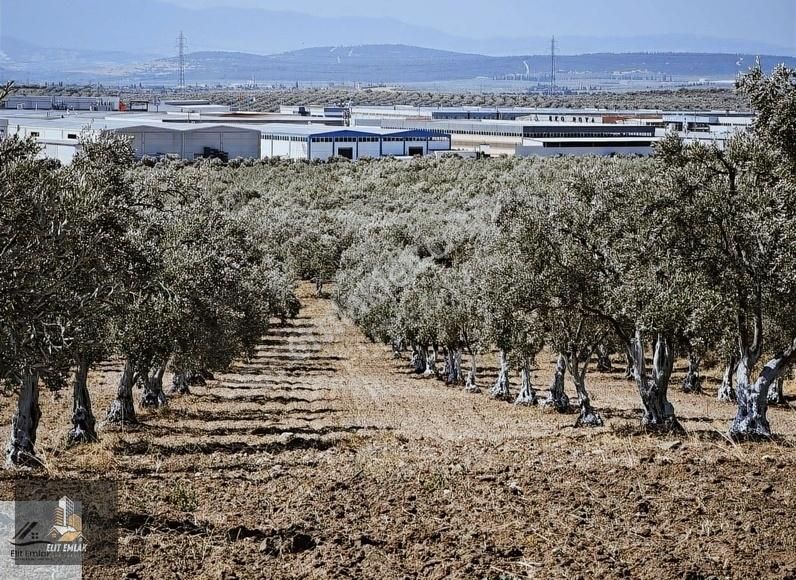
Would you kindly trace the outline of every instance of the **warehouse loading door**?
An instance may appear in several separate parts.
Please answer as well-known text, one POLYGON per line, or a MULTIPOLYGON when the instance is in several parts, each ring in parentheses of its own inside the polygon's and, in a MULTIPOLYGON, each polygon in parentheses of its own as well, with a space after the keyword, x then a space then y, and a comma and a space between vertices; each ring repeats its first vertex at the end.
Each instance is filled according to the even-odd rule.
POLYGON ((338 155, 341 157, 351 160, 353 160, 353 148, 351 147, 339 147, 338 150, 338 155))
POLYGON ((408 156, 423 156, 424 154, 424 148, 422 147, 409 147, 408 150, 408 156))

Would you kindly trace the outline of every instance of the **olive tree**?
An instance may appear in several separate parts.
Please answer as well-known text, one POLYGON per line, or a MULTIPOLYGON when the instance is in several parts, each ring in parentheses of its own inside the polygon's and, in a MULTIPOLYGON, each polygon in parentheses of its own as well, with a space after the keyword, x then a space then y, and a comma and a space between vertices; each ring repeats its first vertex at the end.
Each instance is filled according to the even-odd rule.
POLYGON ((60 302, 61 292, 74 276, 64 267, 67 259, 80 263, 78 249, 71 242, 72 231, 65 227, 58 203, 66 193, 64 172, 53 163, 37 159, 38 149, 34 142, 9 138, 0 141, 0 259, 0 368, 3 376, 18 387, 17 407, 12 419, 10 438, 6 447, 6 461, 14 465, 36 465, 35 445, 40 416, 39 399, 39 377, 49 366, 52 353, 63 349, 69 336, 60 302))
POLYGON ((84 142, 85 148, 74 168, 67 170, 54 161, 38 159, 38 147, 31 142, 10 138, 0 142, 0 246, 3 258, 0 262, 0 316, 2 343, 0 365, 4 376, 11 376, 20 387, 17 410, 12 421, 12 433, 7 448, 7 460, 13 464, 36 463, 34 447, 39 418, 38 397, 39 379, 52 380, 62 374, 70 359, 78 362, 74 393, 72 438, 86 440, 94 439, 93 421, 85 378, 91 358, 106 346, 107 331, 105 317, 119 288, 118 273, 126 268, 124 247, 117 244, 123 235, 126 212, 131 200, 119 176, 128 154, 124 144, 102 138, 93 142, 84 142))
POLYGON ((96 137, 83 136, 81 143, 81 150, 67 169, 76 189, 76 203, 69 209, 70 220, 75 225, 80 244, 94 251, 86 260, 85 274, 69 288, 67 297, 77 305, 82 304, 81 321, 75 328, 69 350, 75 369, 72 424, 68 437, 70 442, 88 442, 97 440, 94 417, 88 385, 88 373, 92 364, 112 354, 113 315, 125 300, 128 274, 136 268, 137 255, 127 242, 127 227, 136 221, 139 210, 148 200, 140 196, 132 186, 128 173, 133 161, 133 150, 125 139, 106 134, 96 137), (86 300, 91 295, 103 296, 102 300, 86 300))
POLYGON ((700 238, 687 253, 692 270, 710 279, 731 313, 737 345, 736 379, 737 415, 729 431, 736 437, 769 436, 770 432, 767 413, 769 391, 796 358, 796 251, 796 183, 793 160, 796 108, 796 86, 794 72, 780 67, 769 78, 757 68, 739 82, 740 89, 750 95, 759 115, 753 134, 734 136, 723 149, 714 145, 684 144, 673 137, 662 144, 660 155, 668 172, 676 177, 680 190, 688 193, 686 216, 692 216, 691 228, 699 228, 700 238), (772 338, 771 327, 779 328, 779 343, 766 346, 766 337, 772 338), (757 375, 752 374, 765 354, 770 356, 757 375))
POLYGON ((675 338, 687 322, 688 298, 706 285, 685 267, 683 258, 675 251, 691 233, 683 224, 679 214, 679 190, 664 187, 653 170, 655 161, 629 159, 579 160, 563 179, 563 191, 559 196, 552 224, 557 229, 560 245, 572 254, 572 274, 577 283, 570 286, 570 298, 579 310, 594 317, 610 328, 623 345, 633 365, 633 374, 643 406, 642 425, 652 429, 669 429, 679 427, 667 394, 675 357, 675 338), (652 369, 647 368, 647 350, 652 345, 652 369))
POLYGON ((119 314, 119 335, 120 349, 127 362, 117 397, 108 412, 108 421, 122 423, 135 421, 131 390, 134 383, 143 385, 142 406, 158 407, 167 403, 162 379, 168 367, 173 371, 175 391, 187 393, 189 378, 203 372, 226 369, 236 357, 250 355, 257 342, 266 332, 270 316, 289 317, 297 314, 297 303, 292 295, 292 282, 278 262, 250 234, 251 228, 246 222, 201 191, 190 192, 190 184, 184 184, 168 193, 162 207, 148 215, 148 226, 138 232, 139 245, 150 250, 152 267, 140 290, 119 314))

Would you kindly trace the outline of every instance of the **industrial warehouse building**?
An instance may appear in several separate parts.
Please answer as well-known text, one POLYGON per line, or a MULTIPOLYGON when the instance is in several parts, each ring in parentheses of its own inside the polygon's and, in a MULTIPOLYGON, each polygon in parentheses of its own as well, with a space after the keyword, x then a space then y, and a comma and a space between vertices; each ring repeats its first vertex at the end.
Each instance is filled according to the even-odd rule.
POLYGON ((35 137, 43 147, 43 154, 68 163, 79 147, 78 138, 82 131, 111 131, 130 136, 137 156, 176 157, 190 160, 198 157, 241 158, 279 158, 323 161, 338 156, 355 160, 368 157, 435 155, 450 151, 476 154, 521 156, 651 154, 655 143, 668 132, 675 131, 685 139, 723 146, 730 136, 746 129, 754 120, 752 113, 718 112, 607 111, 596 109, 573 109, 397 106, 391 107, 283 106, 279 113, 238 111, 203 100, 181 100, 145 101, 120 104, 111 98, 53 97, 14 97, 11 109, 0 110, 0 137, 16 134, 35 137))
POLYGON ((5 109, 44 111, 52 110, 63 111, 118 111, 120 107, 120 99, 115 97, 51 96, 40 96, 10 95, 3 102, 5 109))
POLYGON ((519 120, 570 123, 593 123, 614 122, 618 119, 630 117, 653 118, 660 118, 661 111, 647 110, 622 110, 608 111, 603 109, 589 108, 574 109, 566 108, 493 107, 473 106, 451 107, 422 107, 398 105, 394 106, 353 106, 350 110, 351 119, 390 119, 484 121, 510 121, 519 120))
POLYGON ((261 153, 262 157, 280 157, 294 159, 319 160, 323 161, 336 156, 356 160, 367 157, 374 158, 389 156, 423 156, 432 154, 437 151, 446 151, 451 149, 450 136, 439 132, 424 130, 397 130, 377 128, 348 128, 328 127, 320 125, 271 125, 263 128, 262 134, 261 153))
POLYGON ((338 156, 356 160, 367 157, 375 158, 389 156, 423 156, 450 149, 450 137, 441 133, 423 130, 355 129, 322 125, 300 125, 280 123, 212 123, 197 121, 173 122, 172 114, 161 115, 128 113, 105 116, 90 114, 65 116, 51 113, 34 114, 29 111, 2 111, 0 115, 0 137, 16 135, 35 138, 42 147, 42 155, 69 163, 77 152, 81 135, 109 131, 130 137, 136 157, 171 157, 189 160, 205 157, 215 157, 223 159, 280 157, 288 159, 325 160, 338 156))
POLYGON ((523 139, 523 144, 516 148, 515 155, 523 157, 535 156, 542 157, 565 155, 570 156, 598 156, 621 155, 638 155, 647 156, 653 153, 653 144, 658 140, 653 137, 610 137, 584 138, 549 138, 523 139))
POLYGON ((128 120, 114 119, 93 119, 77 117, 61 118, 45 118, 12 117, 0 120, 1 133, 35 138, 42 147, 44 156, 56 159, 68 164, 78 151, 81 134, 109 131, 130 137, 136 157, 173 157, 190 160, 201 157, 260 158, 260 129, 242 126, 200 123, 192 124, 176 124, 138 121, 135 117, 128 120))
POLYGON ((400 130, 424 130, 451 136, 452 149, 478 152, 491 155, 590 155, 635 154, 649 155, 652 151, 652 143, 656 141, 656 127, 649 125, 582 122, 494 121, 471 121, 454 120, 444 121, 405 119, 374 119, 365 118, 354 120, 358 128, 374 125, 400 130))

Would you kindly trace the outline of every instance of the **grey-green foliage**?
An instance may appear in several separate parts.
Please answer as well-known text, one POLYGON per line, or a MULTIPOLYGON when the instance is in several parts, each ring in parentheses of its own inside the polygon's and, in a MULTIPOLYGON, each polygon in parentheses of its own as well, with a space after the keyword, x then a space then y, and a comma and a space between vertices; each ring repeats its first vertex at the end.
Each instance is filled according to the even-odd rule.
POLYGON ((684 202, 683 227, 693 233, 683 251, 693 274, 710 280, 714 297, 728 317, 737 346, 739 364, 737 374, 738 413, 731 430, 737 436, 766 436, 771 433, 765 411, 768 389, 796 358, 796 193, 796 180, 793 165, 796 88, 792 71, 780 67, 768 78, 757 69, 740 81, 740 87, 751 96, 761 113, 753 134, 734 137, 724 151, 714 146, 684 145, 672 137, 661 146, 660 156, 669 172, 670 187, 681 194, 684 202), (768 361, 759 375, 753 376, 753 370, 763 356, 768 361))
MULTIPOLYGON (((192 174, 181 175, 178 164, 134 169, 132 149, 124 139, 108 135, 83 138, 82 150, 69 168, 39 157, 36 143, 10 138, 0 142, 0 376, 21 388, 6 457, 13 463, 35 462, 39 377, 49 384, 61 380, 72 365, 76 368, 73 427, 69 437, 78 442, 96 439, 87 382, 88 367, 99 359, 116 354, 127 360, 120 391, 124 399, 119 416, 125 420, 134 418, 130 389, 137 377, 149 388, 152 373, 162 380, 162 370, 169 361, 178 373, 186 367, 224 369, 235 357, 249 354, 266 330, 270 316, 291 317, 298 311, 291 278, 272 247, 258 243, 246 215, 229 206, 192 174)), ((193 168, 200 175, 212 171, 211 165, 193 168)))

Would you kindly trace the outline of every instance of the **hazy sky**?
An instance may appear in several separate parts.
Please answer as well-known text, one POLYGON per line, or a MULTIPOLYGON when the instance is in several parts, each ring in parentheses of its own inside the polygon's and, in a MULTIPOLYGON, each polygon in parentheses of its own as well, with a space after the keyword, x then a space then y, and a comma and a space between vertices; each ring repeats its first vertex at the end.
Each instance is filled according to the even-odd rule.
POLYGON ((413 24, 430 26, 449 33, 476 38, 503 36, 535 36, 544 35, 633 36, 637 34, 667 34, 678 33, 750 40, 796 47, 796 0, 478 0, 405 0, 395 1, 373 0, 295 0, 291 2, 272 0, 166 0, 187 7, 222 6, 240 6, 259 7, 274 10, 289 10, 327 16, 354 14, 377 17, 391 17, 413 24))

